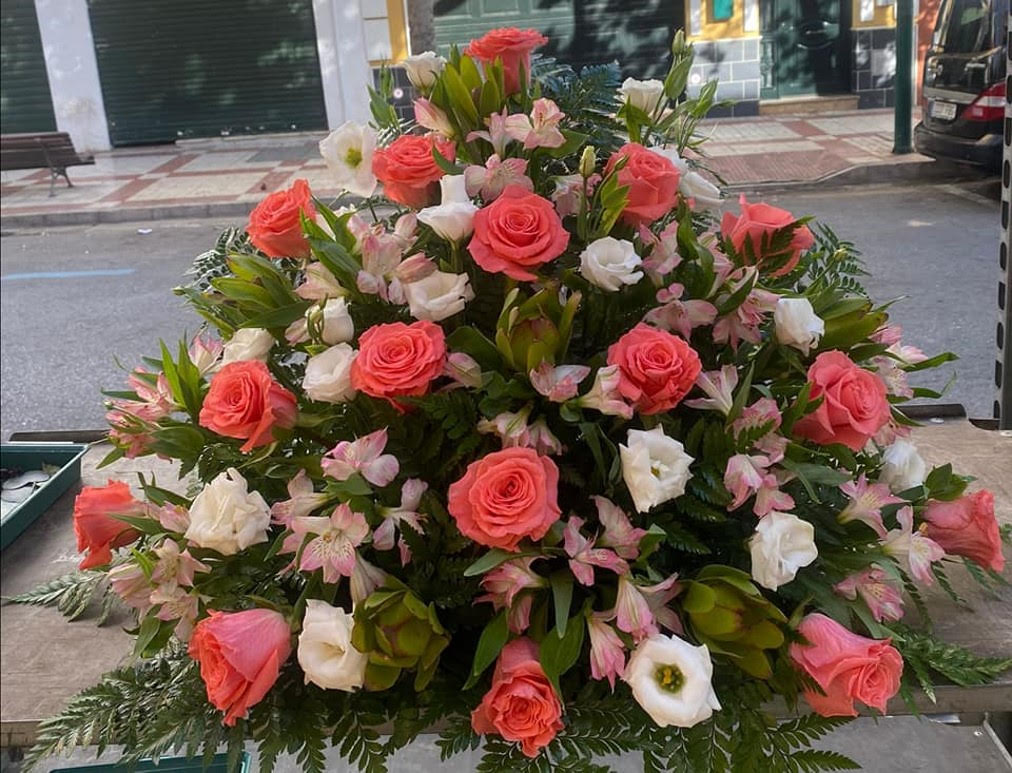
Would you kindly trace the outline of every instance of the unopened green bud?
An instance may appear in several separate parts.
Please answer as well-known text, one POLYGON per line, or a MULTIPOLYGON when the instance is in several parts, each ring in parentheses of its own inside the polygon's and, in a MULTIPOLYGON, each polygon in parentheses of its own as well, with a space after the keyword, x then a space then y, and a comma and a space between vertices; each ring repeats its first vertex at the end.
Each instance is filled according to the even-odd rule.
POLYGON ((596 167, 596 149, 592 146, 588 144, 584 149, 580 159, 579 172, 584 178, 588 178, 593 175, 596 167))

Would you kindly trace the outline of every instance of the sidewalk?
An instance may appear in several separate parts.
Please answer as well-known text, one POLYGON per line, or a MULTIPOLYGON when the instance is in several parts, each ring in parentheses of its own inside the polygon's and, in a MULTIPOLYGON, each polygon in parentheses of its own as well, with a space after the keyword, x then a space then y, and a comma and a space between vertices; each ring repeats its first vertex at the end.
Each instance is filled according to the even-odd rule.
MULTIPOLYGON (((306 178, 314 192, 324 197, 338 194, 315 147, 321 136, 307 134, 185 141, 174 145, 118 149, 96 155, 96 165, 70 168, 73 189, 58 181, 55 197, 48 197, 48 169, 0 173, 0 223, 4 227, 36 227, 84 223, 157 220, 182 217, 242 217, 267 193, 286 186, 298 177, 306 178)), ((730 190, 831 181, 838 183, 918 179, 937 165, 920 155, 892 156, 892 110, 870 110, 857 112, 712 120, 702 126, 712 139, 705 144, 709 167, 721 177, 730 190)))

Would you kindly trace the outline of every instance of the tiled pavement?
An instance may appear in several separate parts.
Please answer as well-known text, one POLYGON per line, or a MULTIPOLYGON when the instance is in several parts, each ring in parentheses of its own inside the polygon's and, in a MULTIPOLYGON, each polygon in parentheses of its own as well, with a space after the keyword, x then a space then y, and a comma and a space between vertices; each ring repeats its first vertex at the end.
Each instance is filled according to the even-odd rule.
MULTIPOLYGON (((73 189, 58 182, 55 196, 49 197, 48 170, 0 172, 0 213, 6 223, 56 224, 64 222, 161 219, 174 216, 241 215, 267 193, 290 184, 296 178, 305 177, 316 194, 326 197, 337 193, 316 148, 319 136, 299 135, 190 141, 173 145, 119 149, 97 155, 95 165, 70 168, 73 189)), ((892 111, 870 111, 798 116, 766 116, 744 119, 723 119, 705 122, 707 164, 728 186, 809 182, 861 165, 891 166, 925 162, 924 156, 892 156, 892 111)))

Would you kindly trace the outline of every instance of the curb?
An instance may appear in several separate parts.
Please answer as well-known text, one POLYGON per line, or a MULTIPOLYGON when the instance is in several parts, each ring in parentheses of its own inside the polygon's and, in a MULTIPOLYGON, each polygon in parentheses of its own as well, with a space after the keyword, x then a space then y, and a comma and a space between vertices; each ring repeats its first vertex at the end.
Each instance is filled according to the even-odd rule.
MULTIPOLYGON (((817 179, 761 182, 733 184, 724 187, 727 194, 839 188, 850 186, 891 183, 922 183, 929 184, 986 179, 989 175, 974 167, 923 157, 917 160, 853 166, 817 179)), ((246 201, 111 209, 4 215, 0 214, 0 229, 5 231, 78 225, 89 225, 161 221, 174 219, 237 218, 246 217, 255 205, 256 201, 246 201)))

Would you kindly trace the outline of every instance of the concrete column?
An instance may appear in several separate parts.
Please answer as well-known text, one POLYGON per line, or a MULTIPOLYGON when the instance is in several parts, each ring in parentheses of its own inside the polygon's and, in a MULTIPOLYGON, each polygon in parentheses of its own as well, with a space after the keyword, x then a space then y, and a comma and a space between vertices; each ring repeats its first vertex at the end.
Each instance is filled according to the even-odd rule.
POLYGON ((111 146, 87 4, 87 0, 35 0, 35 4, 57 128, 70 134, 76 149, 81 152, 108 150, 111 146))
POLYGON ((359 0, 312 0, 324 96, 328 125, 332 129, 349 120, 364 122, 369 119, 367 86, 371 85, 372 72, 367 59, 363 18, 359 0))

